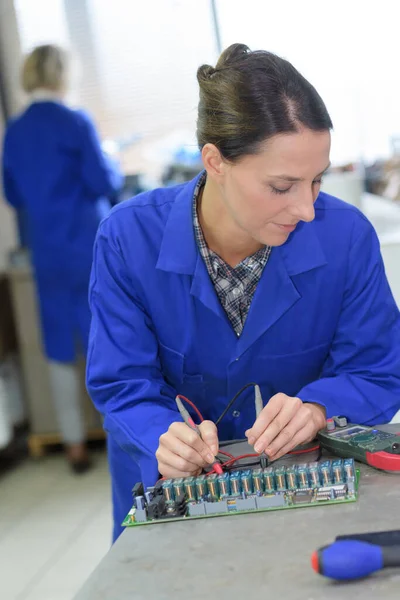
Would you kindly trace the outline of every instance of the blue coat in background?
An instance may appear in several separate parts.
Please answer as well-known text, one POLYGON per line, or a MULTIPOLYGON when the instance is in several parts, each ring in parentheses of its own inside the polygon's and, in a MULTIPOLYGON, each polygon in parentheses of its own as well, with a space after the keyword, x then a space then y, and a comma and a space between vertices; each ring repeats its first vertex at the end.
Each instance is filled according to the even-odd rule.
POLYGON ((122 177, 118 167, 103 154, 95 128, 91 120, 84 112, 71 109, 61 103, 53 101, 33 102, 25 112, 10 123, 5 134, 3 158, 3 180, 6 199, 13 207, 26 213, 28 226, 30 247, 38 290, 44 346, 48 357, 53 360, 69 362, 75 358, 76 340, 80 341, 82 350, 86 351, 90 322, 87 294, 95 236, 100 221, 107 213, 110 206, 106 196, 114 193, 122 186, 122 177))
MULTIPOLYGON (((328 416, 343 414, 356 423, 375 424, 389 421, 400 407, 400 317, 386 279, 377 237, 370 223, 357 209, 321 192, 317 200, 315 221, 300 224, 284 245, 273 249, 258 286, 241 336, 237 337, 219 301, 195 241, 192 219, 192 203, 196 180, 182 186, 145 193, 116 207, 102 223, 96 241, 90 292, 90 302, 93 315, 88 357, 87 382, 92 399, 105 418, 105 428, 109 433, 109 459, 111 468, 115 519, 114 538, 121 532, 120 524, 132 504, 131 489, 136 481, 143 480, 146 485, 154 484, 158 476, 155 454, 160 437, 174 421, 181 420, 174 401, 176 393, 185 394, 197 405, 206 419, 216 420, 232 397, 246 383, 259 382, 265 402, 278 391, 324 405, 328 416)), ((224 440, 242 438, 255 419, 253 395, 250 391, 243 395, 219 425, 219 439, 224 440)))

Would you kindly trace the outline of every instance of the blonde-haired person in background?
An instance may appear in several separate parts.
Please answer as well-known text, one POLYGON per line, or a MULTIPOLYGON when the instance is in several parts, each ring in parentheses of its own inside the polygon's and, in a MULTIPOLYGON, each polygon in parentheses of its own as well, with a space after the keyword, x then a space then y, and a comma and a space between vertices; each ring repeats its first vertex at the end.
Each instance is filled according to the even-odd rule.
POLYGON ((22 86, 31 99, 27 109, 9 123, 5 134, 3 158, 3 181, 6 200, 17 209, 23 209, 27 215, 30 246, 38 293, 44 349, 50 362, 50 374, 59 425, 70 463, 75 472, 85 472, 90 464, 85 444, 85 431, 78 399, 79 384, 74 363, 79 351, 86 354, 90 322, 90 314, 87 297, 93 245, 99 222, 108 210, 106 197, 114 194, 122 186, 122 176, 117 166, 102 152, 99 139, 93 122, 83 111, 70 109, 65 102, 69 87, 71 61, 67 52, 54 44, 36 47, 26 58, 22 70, 22 86))
POLYGON ((47 93, 52 92, 57 96, 63 95, 67 92, 70 73, 70 59, 66 50, 60 47, 51 45, 45 45, 35 48, 26 58, 22 67, 22 86, 25 92, 29 94, 35 94, 41 90, 47 93))

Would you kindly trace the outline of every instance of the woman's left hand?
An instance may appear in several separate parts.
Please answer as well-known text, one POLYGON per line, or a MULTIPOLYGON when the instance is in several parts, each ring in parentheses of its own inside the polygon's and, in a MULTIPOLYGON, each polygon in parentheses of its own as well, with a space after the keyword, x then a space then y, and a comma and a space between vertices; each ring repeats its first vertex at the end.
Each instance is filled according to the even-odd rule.
POLYGON ((276 460, 287 453, 300 444, 309 442, 314 439, 317 433, 326 426, 326 412, 323 406, 311 403, 303 403, 298 397, 290 397, 280 392, 272 397, 262 411, 252 427, 246 431, 246 436, 250 445, 252 445, 257 453, 265 452, 270 459, 276 460))

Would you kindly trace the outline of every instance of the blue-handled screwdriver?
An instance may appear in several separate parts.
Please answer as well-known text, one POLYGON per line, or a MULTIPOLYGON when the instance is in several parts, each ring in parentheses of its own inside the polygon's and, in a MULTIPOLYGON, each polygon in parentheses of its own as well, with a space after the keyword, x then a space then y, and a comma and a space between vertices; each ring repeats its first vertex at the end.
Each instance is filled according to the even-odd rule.
POLYGON ((337 580, 352 580, 362 578, 382 569, 389 567, 400 567, 400 545, 380 546, 361 541, 353 540, 345 540, 335 542, 314 552, 311 561, 313 569, 318 573, 327 577, 337 580))

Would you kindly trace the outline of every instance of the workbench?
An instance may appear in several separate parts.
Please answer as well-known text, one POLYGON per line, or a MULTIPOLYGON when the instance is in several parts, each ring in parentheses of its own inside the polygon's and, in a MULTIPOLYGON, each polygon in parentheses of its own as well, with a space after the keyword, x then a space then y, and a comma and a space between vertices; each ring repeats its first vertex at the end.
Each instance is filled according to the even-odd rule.
POLYGON ((74 600, 240 600, 258 600, 267 598, 271 600, 400 600, 400 569, 385 570, 358 582, 346 583, 332 582, 314 573, 310 565, 310 557, 314 550, 333 541, 337 534, 400 529, 400 475, 381 473, 361 464, 360 496, 357 503, 312 507, 192 521, 183 521, 128 528, 114 545, 77 595, 74 600))

